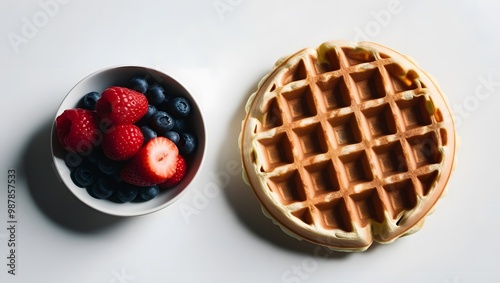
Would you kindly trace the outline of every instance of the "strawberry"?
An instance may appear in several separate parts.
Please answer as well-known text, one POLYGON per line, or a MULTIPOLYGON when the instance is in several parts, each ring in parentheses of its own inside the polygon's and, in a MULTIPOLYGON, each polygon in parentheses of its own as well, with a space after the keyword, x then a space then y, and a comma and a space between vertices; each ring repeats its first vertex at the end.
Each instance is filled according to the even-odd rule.
POLYGON ((96 103, 96 110, 100 119, 108 119, 116 125, 121 124, 130 124, 134 123, 144 116, 148 109, 148 103, 147 99, 143 94, 131 89, 123 87, 118 87, 114 86, 106 89, 101 95, 101 98, 96 103))
POLYGON ((121 125, 117 125, 113 127, 107 132, 104 135, 102 143, 102 149, 104 154, 110 159, 119 161, 128 159, 135 155, 139 151, 142 146, 144 139, 143 135, 139 127, 133 124, 125 124, 121 125))
POLYGON ((78 108, 74 108, 72 109, 68 109, 58 116, 55 123, 57 136, 60 143, 66 150, 73 152, 84 154, 90 154, 93 148, 99 144, 100 140, 101 134, 98 128, 98 120, 95 112, 89 110, 78 108))
POLYGON ((164 182, 175 174, 177 164, 178 152, 177 146, 170 140, 164 137, 156 137, 147 142, 139 151, 135 156, 125 163, 120 172, 120 176, 124 182, 138 186, 147 186, 156 185, 164 182))
POLYGON ((159 187, 164 189, 169 188, 171 188, 177 185, 181 182, 184 177, 186 173, 186 162, 184 158, 180 155, 178 155, 176 169, 175 174, 164 182, 159 184, 159 187))

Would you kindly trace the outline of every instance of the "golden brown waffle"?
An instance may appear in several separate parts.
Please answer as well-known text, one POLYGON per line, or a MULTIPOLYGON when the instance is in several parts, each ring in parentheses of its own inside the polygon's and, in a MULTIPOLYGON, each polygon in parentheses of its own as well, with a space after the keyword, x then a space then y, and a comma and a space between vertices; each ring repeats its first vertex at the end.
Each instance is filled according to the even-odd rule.
POLYGON ((456 145, 455 131, 451 115, 444 97, 434 81, 410 59, 391 49, 372 43, 353 43, 333 40, 313 49, 305 49, 277 63, 272 71, 262 80, 256 93, 251 96, 246 107, 247 116, 243 122, 240 143, 245 179, 253 189, 267 214, 286 231, 299 238, 342 251, 363 251, 374 242, 388 243, 403 235, 417 231, 443 193, 453 167, 456 145))

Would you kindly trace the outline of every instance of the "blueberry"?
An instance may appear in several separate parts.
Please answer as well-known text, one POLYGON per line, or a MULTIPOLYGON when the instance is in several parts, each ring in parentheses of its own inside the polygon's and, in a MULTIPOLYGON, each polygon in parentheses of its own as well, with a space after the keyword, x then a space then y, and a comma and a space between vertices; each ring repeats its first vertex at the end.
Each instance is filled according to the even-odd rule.
POLYGON ((190 112, 190 103, 183 97, 176 97, 169 101, 168 108, 170 114, 171 112, 173 116, 179 118, 184 118, 188 116, 190 112))
POLYGON ((80 155, 74 152, 68 152, 65 157, 65 164, 70 168, 75 168, 79 166, 82 163, 83 159, 80 155))
POLYGON ((139 190, 139 194, 142 199, 146 201, 150 200, 156 197, 159 193, 159 187, 155 185, 156 186, 152 186, 144 187, 139 190))
POLYGON ((93 184, 96 180, 98 175, 96 170, 95 169, 91 164, 84 162, 74 170, 71 173, 71 177, 74 183, 79 187, 84 188, 89 186, 93 184))
POLYGON ((139 191, 139 187, 130 184, 124 183, 122 183, 118 188, 116 191, 116 195, 119 200, 124 203, 129 202, 133 200, 137 197, 139 191))
POLYGON ((150 140, 156 137, 157 137, 157 133, 154 130, 147 126, 141 126, 140 129, 144 137, 144 144, 148 142, 150 140))
POLYGON ((147 91, 146 96, 148 100, 149 103, 155 105, 159 105, 164 101, 165 97, 165 93, 163 87, 157 84, 153 84, 147 91))
POLYGON ((158 109, 162 111, 168 112, 169 106, 168 107, 169 103, 169 101, 172 99, 166 94, 165 93, 165 97, 163 101, 163 102, 158 105, 157 106, 158 109))
POLYGON ((164 136, 165 137, 172 141, 173 143, 177 145, 180 139, 180 134, 175 131, 169 131, 165 133, 164 136))
POLYGON ((174 126, 172 130, 173 130, 180 133, 186 132, 188 127, 185 119, 176 119, 175 122, 174 126))
POLYGON ((187 133, 183 133, 181 134, 180 135, 180 139, 178 143, 179 152, 183 155, 187 155, 191 154, 195 150, 197 143, 195 138, 193 134, 187 133))
POLYGON ((122 181, 122 179, 120 175, 120 170, 118 170, 118 171, 110 175, 108 175, 108 179, 109 178, 116 183, 121 183, 122 181))
POLYGON ((164 133, 170 130, 174 127, 175 121, 169 114, 163 111, 158 111, 151 119, 151 126, 155 131, 164 133))
POLYGON ((79 107, 82 108, 90 110, 94 110, 97 101, 101 96, 101 94, 97 92, 93 91, 84 95, 81 100, 80 103, 79 107))
POLYGON ((148 109, 144 115, 139 121, 138 124, 144 125, 145 124, 149 121, 152 116, 158 112, 157 108, 154 105, 150 104, 148 105, 148 109))
POLYGON ((113 193, 115 191, 114 182, 106 178, 98 178, 92 187, 92 193, 93 193, 95 197, 102 199, 106 199, 110 197, 113 193))
POLYGON ((93 150, 85 156, 87 160, 91 163, 95 165, 97 165, 98 161, 103 155, 103 153, 97 149, 95 149, 93 150))
POLYGON ((118 161, 112 160, 103 155, 98 159, 97 163, 98 169, 103 173, 107 175, 112 175, 119 171, 122 163, 118 161))
POLYGON ((139 92, 144 93, 147 91, 148 87, 148 84, 147 79, 141 76, 136 76, 130 79, 130 88, 139 92))

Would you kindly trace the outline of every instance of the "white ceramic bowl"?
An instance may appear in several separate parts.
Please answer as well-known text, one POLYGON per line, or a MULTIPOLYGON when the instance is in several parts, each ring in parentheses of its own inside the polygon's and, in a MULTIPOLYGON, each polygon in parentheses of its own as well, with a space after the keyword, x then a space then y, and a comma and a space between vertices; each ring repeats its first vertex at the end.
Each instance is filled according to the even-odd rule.
POLYGON ((155 198, 148 201, 121 203, 115 202, 105 199, 98 199, 90 195, 86 190, 75 185, 70 176, 70 170, 65 163, 65 158, 66 152, 59 143, 55 130, 55 122, 52 127, 51 141, 53 160, 58 173, 61 179, 71 192, 84 203, 93 208, 104 213, 117 216, 134 216, 148 214, 162 209, 168 206, 177 200, 188 188, 200 169, 205 153, 205 127, 203 118, 199 107, 189 92, 178 82, 169 76, 156 70, 144 67, 132 66, 123 66, 104 69, 93 73, 86 77, 70 90, 62 102, 58 109, 55 117, 59 116, 64 110, 76 107, 80 99, 87 93, 94 91, 101 92, 110 86, 119 85, 125 86, 130 79, 136 75, 144 75, 154 79, 168 91, 180 94, 190 101, 191 105, 191 112, 190 117, 196 126, 193 132, 197 138, 197 148, 195 153, 188 161, 188 169, 186 175, 179 185, 171 189, 161 190, 159 195, 155 198))

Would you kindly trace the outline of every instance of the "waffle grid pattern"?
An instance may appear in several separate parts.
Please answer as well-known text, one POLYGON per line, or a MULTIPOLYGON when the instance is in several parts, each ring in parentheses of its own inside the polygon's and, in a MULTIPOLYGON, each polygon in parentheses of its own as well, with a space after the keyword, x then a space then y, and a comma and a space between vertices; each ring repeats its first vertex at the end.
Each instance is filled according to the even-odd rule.
POLYGON ((262 162, 261 173, 268 178, 267 186, 279 197, 279 202, 290 210, 294 216, 309 225, 352 232, 354 223, 363 228, 373 222, 383 223, 387 211, 397 226, 404 212, 415 208, 418 198, 424 198, 432 188, 439 175, 439 163, 443 160, 439 148, 446 142, 437 137, 445 136, 441 131, 446 131, 441 122, 440 115, 426 96, 426 88, 418 79, 416 73, 404 71, 394 60, 383 54, 352 48, 336 47, 322 54, 312 53, 292 64, 280 82, 276 82, 269 90, 271 95, 263 109, 264 116, 259 127, 255 131, 257 143, 263 156, 258 157, 262 162))

